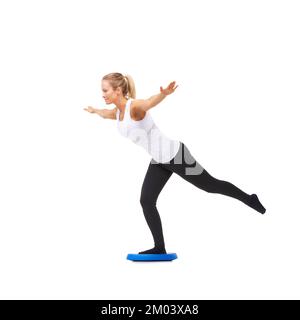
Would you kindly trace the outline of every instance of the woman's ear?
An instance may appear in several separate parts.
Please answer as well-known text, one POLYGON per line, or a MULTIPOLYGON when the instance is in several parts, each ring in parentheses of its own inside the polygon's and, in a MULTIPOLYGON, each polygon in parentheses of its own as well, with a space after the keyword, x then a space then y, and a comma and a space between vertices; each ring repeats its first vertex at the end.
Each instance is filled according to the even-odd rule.
POLYGON ((118 95, 122 94, 122 92, 121 87, 117 87, 116 90, 115 90, 118 95))

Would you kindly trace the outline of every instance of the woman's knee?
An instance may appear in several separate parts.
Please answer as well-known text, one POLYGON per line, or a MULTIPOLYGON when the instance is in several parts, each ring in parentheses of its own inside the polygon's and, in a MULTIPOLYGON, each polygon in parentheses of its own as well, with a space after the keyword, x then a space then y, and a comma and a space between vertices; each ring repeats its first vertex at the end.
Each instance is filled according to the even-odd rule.
POLYGON ((146 194, 141 194, 140 199, 140 203, 142 207, 151 207, 156 206, 156 199, 150 196, 148 195, 150 194, 144 193, 146 194))
POLYGON ((200 174, 201 180, 201 188, 207 192, 210 193, 217 193, 225 186, 226 182, 222 180, 217 179, 209 174, 205 169, 201 175, 200 174))
POLYGON ((224 190, 226 186, 227 182, 225 181, 214 178, 212 179, 211 179, 207 186, 208 192, 213 193, 219 193, 223 191, 221 190, 224 190))

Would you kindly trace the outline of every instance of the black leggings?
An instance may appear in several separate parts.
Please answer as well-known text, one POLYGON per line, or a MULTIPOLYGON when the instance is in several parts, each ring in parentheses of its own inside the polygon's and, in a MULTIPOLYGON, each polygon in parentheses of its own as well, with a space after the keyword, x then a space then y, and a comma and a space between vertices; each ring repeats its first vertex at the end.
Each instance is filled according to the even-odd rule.
POLYGON ((152 159, 149 165, 142 187, 140 201, 144 214, 145 218, 153 236, 155 248, 164 251, 165 247, 161 221, 156 205, 157 199, 162 189, 173 173, 174 172, 197 187, 210 193, 217 193, 232 197, 237 199, 248 205, 250 201, 250 196, 232 184, 226 181, 219 180, 211 176, 194 158, 186 146, 181 141, 179 151, 173 159, 167 163, 159 163, 152 159))

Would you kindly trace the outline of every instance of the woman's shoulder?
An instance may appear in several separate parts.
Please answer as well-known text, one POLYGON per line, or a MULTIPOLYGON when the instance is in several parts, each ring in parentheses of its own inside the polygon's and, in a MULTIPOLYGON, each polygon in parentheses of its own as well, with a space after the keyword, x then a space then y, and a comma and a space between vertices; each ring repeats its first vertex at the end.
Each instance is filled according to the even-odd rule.
POLYGON ((135 120, 138 121, 142 120, 145 117, 146 113, 143 108, 143 104, 145 100, 137 99, 131 99, 130 112, 131 117, 135 120))
POLYGON ((131 107, 135 109, 140 109, 144 111, 146 106, 148 105, 148 100, 142 99, 136 99, 130 98, 131 100, 131 107))

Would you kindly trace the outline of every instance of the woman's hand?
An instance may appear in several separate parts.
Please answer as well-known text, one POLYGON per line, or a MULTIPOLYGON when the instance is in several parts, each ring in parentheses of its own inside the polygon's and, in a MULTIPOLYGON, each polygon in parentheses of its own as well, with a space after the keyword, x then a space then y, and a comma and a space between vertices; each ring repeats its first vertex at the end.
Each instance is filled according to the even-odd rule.
POLYGON ((169 95, 169 94, 173 93, 178 86, 178 84, 175 88, 175 81, 174 81, 170 83, 167 88, 163 89, 164 88, 160 87, 160 92, 165 95, 169 95))
POLYGON ((96 111, 93 107, 89 106, 86 108, 84 108, 84 110, 90 112, 91 113, 95 113, 96 111))

